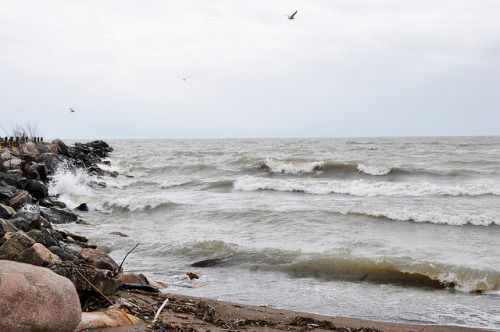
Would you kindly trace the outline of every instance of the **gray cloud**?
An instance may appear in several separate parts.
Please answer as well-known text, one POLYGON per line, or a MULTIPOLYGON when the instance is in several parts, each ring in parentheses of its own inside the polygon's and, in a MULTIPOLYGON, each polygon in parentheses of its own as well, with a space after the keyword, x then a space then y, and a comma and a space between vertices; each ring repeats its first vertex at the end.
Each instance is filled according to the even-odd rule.
POLYGON ((36 121, 44 135, 51 137, 76 138, 148 137, 321 136, 464 135, 498 134, 499 98, 495 88, 499 82, 499 66, 500 24, 496 16, 500 9, 498 1, 422 1, 409 3, 394 0, 296 1, 144 1, 71 2, 55 1, 3 1, 0 19, 0 72, 1 125, 8 129, 12 124, 36 121), (296 20, 290 21, 284 16, 298 9, 296 20), (72 114, 67 111, 70 106, 78 110, 72 114), (189 75, 193 77, 185 81, 177 79, 189 75))

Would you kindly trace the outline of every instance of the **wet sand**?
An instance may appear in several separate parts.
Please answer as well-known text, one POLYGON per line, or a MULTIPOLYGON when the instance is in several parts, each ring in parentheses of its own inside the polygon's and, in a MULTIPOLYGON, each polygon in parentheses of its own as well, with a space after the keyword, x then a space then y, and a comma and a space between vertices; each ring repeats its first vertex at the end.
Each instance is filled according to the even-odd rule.
POLYGON ((484 331, 486 330, 449 326, 425 325, 378 322, 360 319, 327 316, 277 309, 267 306, 251 306, 221 301, 165 293, 157 294, 140 291, 120 291, 112 295, 109 299, 114 302, 120 298, 127 300, 134 305, 121 308, 139 317, 142 321, 134 325, 95 329, 91 331, 116 332, 135 332, 158 331, 163 328, 163 331, 208 331, 212 332, 245 331, 360 331, 366 332, 381 331, 394 332, 398 331, 429 332, 447 332, 484 331), (161 312, 155 324, 152 321, 159 308, 168 297, 168 302, 161 312))

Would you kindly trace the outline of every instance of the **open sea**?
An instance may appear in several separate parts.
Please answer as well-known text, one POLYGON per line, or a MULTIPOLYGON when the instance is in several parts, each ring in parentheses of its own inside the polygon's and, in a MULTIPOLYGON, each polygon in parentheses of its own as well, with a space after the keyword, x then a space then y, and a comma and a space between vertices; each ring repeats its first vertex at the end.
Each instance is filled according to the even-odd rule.
POLYGON ((62 168, 55 176, 50 191, 71 208, 85 202, 91 210, 79 215, 92 225, 71 224, 57 226, 89 237, 94 244, 112 247, 110 255, 119 264, 136 243, 140 243, 124 262, 124 271, 142 273, 152 280, 168 283, 167 292, 254 305, 270 305, 279 308, 335 316, 353 317, 392 322, 465 326, 500 331, 500 136, 482 137, 309 138, 106 140, 114 149, 103 168, 120 173, 119 177, 89 177, 82 171, 74 173, 62 168), (210 267, 191 267, 190 263, 213 258, 223 259, 217 264, 210 267), (196 273, 200 278, 191 281, 184 276, 187 271, 196 273), (122 232, 130 237, 116 236, 110 232, 122 232), (105 189, 94 184, 101 181, 107 183, 105 189))

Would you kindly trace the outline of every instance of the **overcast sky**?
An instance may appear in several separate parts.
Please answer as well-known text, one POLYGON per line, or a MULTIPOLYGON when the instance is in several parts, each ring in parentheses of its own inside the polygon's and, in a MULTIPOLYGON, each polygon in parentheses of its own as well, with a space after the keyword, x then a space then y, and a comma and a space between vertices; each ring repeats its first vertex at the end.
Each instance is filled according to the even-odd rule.
POLYGON ((81 0, 0 0, 0 125, 8 132, 17 124, 36 124, 40 135, 50 138, 186 138, 209 137, 341 137, 364 136, 500 135, 500 0, 265 0, 198 0, 81 0), (298 9, 294 21, 286 18, 298 9))

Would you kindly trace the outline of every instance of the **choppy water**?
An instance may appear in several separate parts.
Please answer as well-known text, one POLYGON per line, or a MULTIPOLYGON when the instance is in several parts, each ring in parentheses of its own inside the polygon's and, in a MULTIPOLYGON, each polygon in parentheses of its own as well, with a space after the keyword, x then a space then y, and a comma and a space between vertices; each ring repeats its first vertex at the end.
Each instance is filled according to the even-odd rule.
POLYGON ((423 138, 373 138, 112 140, 108 141, 115 150, 110 156, 111 168, 122 174, 117 178, 89 179, 84 173, 70 174, 62 170, 56 177, 51 190, 72 208, 85 201, 92 210, 81 216, 93 226, 69 225, 63 227, 88 236, 101 245, 109 245, 115 250, 110 255, 119 262, 136 243, 142 243, 127 258, 124 267, 128 272, 142 272, 151 279, 169 282, 168 292, 213 298, 254 305, 264 304, 293 310, 387 321, 455 325, 499 330, 500 323, 500 137, 427 137, 423 138), (190 268, 189 263, 205 259, 231 257, 219 265, 208 268, 190 268), (201 279, 192 281, 181 278, 187 270, 197 273, 201 279), (107 188, 92 187, 90 180, 105 181, 107 188), (126 232, 128 238, 110 235, 114 231, 126 232))

